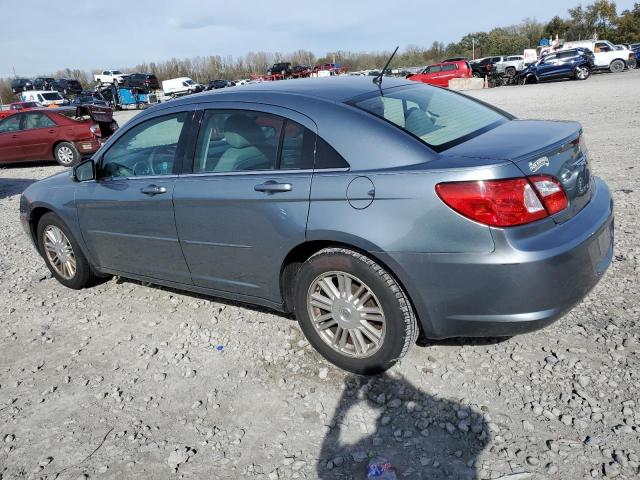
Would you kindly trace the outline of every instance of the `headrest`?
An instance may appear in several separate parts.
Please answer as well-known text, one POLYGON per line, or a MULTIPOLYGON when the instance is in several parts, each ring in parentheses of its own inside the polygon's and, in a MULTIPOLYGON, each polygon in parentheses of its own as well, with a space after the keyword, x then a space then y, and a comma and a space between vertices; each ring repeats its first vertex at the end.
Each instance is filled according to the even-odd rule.
POLYGON ((255 124, 254 120, 245 115, 235 114, 228 117, 225 123, 225 137, 228 144, 233 148, 241 149, 249 146, 263 143, 265 139, 264 135, 259 126, 255 124))

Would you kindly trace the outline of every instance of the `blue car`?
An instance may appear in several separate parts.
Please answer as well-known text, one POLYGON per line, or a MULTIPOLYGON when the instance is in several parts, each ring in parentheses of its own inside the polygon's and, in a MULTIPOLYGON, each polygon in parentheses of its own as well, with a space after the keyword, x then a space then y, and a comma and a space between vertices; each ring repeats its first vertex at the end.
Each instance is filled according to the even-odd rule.
POLYGON ((613 205, 607 184, 590 174, 587 150, 579 123, 520 120, 503 111, 454 92, 406 80, 335 77, 256 84, 194 95, 149 108, 124 125, 90 160, 28 187, 20 199, 21 223, 55 278, 68 288, 86 288, 110 274, 294 313, 310 343, 328 360, 346 370, 362 374, 381 372, 403 357, 419 335, 434 339, 461 336, 509 336, 538 329, 561 317, 586 295, 607 269, 613 254, 613 205))
POLYGON ((567 79, 586 80, 590 76, 594 66, 594 55, 590 50, 582 48, 574 48, 555 52, 544 56, 536 62, 531 64, 519 74, 520 84, 527 84, 554 80, 567 79))

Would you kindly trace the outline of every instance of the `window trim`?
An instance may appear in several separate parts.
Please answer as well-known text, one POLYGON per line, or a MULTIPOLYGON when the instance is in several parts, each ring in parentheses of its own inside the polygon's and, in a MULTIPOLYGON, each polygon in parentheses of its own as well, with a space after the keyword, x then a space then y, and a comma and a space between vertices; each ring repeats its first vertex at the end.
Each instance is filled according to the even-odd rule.
POLYGON ((99 157, 95 160, 96 182, 116 181, 147 178, 169 178, 180 175, 183 170, 186 160, 186 154, 188 150, 188 146, 187 141, 189 140, 195 111, 193 108, 183 108, 177 109, 166 109, 169 111, 160 110, 157 115, 140 118, 137 122, 125 130, 118 131, 118 135, 110 143, 105 151, 100 153, 99 157), (156 120, 160 118, 183 114, 186 115, 183 127, 178 140, 172 173, 168 175, 153 175, 126 177, 100 176, 105 161, 105 157, 114 146, 119 142, 122 137, 135 128, 147 122, 156 120))

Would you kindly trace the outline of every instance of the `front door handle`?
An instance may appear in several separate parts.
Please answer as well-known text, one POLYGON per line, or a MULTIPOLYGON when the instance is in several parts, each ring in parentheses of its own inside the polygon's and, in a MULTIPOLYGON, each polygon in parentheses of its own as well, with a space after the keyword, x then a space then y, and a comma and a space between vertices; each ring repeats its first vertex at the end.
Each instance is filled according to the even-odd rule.
POLYGON ((166 193, 167 190, 166 187, 162 186, 153 185, 149 185, 149 186, 141 188, 141 193, 152 196, 154 195, 166 193))
POLYGON ((270 193, 283 192, 292 191, 292 184, 288 183, 280 183, 273 181, 269 181, 264 183, 259 184, 254 187, 255 191, 270 193))

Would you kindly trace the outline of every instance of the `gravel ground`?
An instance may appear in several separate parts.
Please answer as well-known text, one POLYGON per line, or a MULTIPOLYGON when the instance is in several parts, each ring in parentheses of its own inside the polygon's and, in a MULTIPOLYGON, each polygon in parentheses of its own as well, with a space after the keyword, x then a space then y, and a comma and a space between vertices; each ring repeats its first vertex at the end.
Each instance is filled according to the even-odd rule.
POLYGON ((399 365, 379 378, 358 378, 331 367, 310 348, 293 320, 267 311, 115 278, 89 290, 71 291, 55 282, 21 230, 17 215, 19 193, 30 183, 61 170, 55 165, 9 167, 0 170, 0 273, 0 478, 151 478, 364 479, 367 458, 375 454, 389 457, 402 478, 581 479, 587 477, 638 478, 640 447, 638 260, 640 255, 637 213, 639 186, 636 147, 640 123, 637 98, 640 71, 595 76, 587 81, 482 90, 472 94, 522 117, 577 120, 583 123, 592 156, 592 170, 608 182, 616 200, 616 247, 614 263, 596 289, 566 317, 542 331, 505 340, 454 340, 415 347, 399 365))

